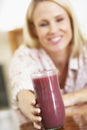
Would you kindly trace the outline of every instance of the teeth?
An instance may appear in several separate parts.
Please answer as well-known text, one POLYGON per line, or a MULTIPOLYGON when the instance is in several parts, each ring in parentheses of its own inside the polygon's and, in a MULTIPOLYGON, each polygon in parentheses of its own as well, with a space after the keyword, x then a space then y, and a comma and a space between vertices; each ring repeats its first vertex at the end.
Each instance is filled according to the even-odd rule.
POLYGON ((51 39, 51 41, 55 42, 59 41, 61 37, 58 37, 51 39))

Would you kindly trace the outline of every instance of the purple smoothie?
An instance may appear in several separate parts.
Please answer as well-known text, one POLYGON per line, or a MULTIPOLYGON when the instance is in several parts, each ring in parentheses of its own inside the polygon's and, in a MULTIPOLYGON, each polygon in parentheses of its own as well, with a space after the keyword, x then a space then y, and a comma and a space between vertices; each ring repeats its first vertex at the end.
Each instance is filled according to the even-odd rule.
POLYGON ((65 111, 63 102, 62 97, 60 91, 59 83, 58 82, 58 78, 57 74, 54 74, 50 75, 44 75, 41 77, 42 76, 35 78, 33 78, 34 88, 36 96, 37 102, 40 108, 41 108, 41 112, 42 120, 43 125, 46 129, 59 128, 64 126, 65 116, 65 111))

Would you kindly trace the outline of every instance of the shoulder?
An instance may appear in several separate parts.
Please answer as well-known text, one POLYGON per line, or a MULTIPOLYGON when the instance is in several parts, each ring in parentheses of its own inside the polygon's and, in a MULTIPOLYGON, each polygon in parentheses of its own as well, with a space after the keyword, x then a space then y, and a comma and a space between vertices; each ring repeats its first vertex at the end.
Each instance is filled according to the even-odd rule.
POLYGON ((25 45, 22 45, 20 46, 19 47, 15 52, 14 55, 17 54, 22 54, 20 53, 28 54, 32 53, 33 54, 46 54, 45 50, 41 48, 40 49, 36 48, 30 48, 25 45))
POLYGON ((15 67, 16 65, 23 66, 31 66, 35 68, 35 67, 41 69, 39 68, 43 69, 43 68, 47 69, 51 68, 55 68, 55 66, 53 62, 52 61, 49 56, 43 48, 38 49, 36 48, 28 48, 27 46, 23 45, 21 45, 16 51, 12 59, 11 65, 12 64, 13 66, 13 63, 15 67))
POLYGON ((34 62, 32 63, 38 62, 42 59, 46 59, 47 55, 45 51, 43 49, 31 48, 30 48, 25 45, 21 45, 15 52, 12 57, 11 62, 13 63, 17 62, 18 63, 21 61, 23 65, 23 61, 25 63, 31 63, 34 62))
POLYGON ((25 56, 31 57, 37 59, 38 57, 38 59, 42 58, 40 59, 44 58, 48 58, 49 57, 45 50, 42 48, 37 49, 39 48, 30 48, 25 45, 22 45, 15 51, 14 56, 18 56, 16 57, 21 56, 22 58, 22 56, 26 57, 25 56))
POLYGON ((19 47, 15 52, 14 55, 29 55, 27 54, 32 53, 33 50, 34 54, 36 49, 32 49, 26 46, 27 45, 22 45, 20 46, 19 47))
POLYGON ((24 57, 24 58, 29 57, 27 58, 31 57, 32 57, 32 58, 37 56, 37 55, 41 53, 42 52, 38 49, 34 48, 30 48, 25 45, 21 45, 15 52, 13 55, 13 58, 20 58, 20 59, 24 57))

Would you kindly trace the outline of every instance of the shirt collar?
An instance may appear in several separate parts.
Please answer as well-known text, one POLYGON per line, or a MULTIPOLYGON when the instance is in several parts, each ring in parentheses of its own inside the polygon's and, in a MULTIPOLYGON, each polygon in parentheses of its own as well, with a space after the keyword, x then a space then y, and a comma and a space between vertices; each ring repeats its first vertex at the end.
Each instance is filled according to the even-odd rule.
POLYGON ((78 58, 71 58, 69 64, 69 68, 74 70, 78 70, 79 66, 78 65, 78 58))

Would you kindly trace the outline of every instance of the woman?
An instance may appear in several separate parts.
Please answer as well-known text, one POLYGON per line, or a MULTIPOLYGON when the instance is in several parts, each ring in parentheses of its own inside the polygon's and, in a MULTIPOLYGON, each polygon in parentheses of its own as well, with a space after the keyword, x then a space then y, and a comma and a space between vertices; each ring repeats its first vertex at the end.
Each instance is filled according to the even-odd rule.
POLYGON ((40 109, 35 107, 36 102, 32 84, 31 79, 30 77, 31 73, 46 69, 52 69, 57 68, 59 71, 59 80, 62 96, 63 94, 64 103, 65 107, 71 105, 87 101, 85 98, 87 95, 87 75, 86 77, 87 71, 87 55, 86 51, 87 47, 86 43, 87 43, 85 39, 81 33, 77 22, 71 6, 68 0, 31 0, 31 3, 27 11, 26 18, 26 25, 24 28, 24 41, 25 45, 20 46, 18 50, 15 53, 11 63, 10 72, 11 83, 13 95, 14 106, 20 117, 20 123, 25 123, 31 121, 32 121, 35 128, 40 129, 41 127, 41 122, 42 118, 39 116, 40 112, 40 109))

